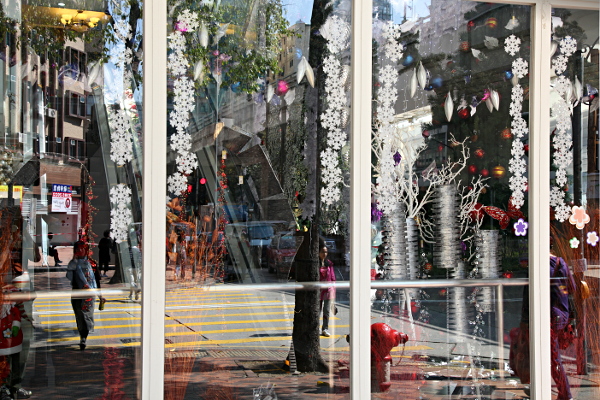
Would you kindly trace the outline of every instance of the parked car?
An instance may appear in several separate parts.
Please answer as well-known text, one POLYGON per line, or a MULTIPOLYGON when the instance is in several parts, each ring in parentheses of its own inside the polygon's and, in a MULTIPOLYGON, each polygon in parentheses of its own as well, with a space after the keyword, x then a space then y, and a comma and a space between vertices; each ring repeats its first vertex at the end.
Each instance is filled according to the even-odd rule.
POLYGON ((276 236, 272 239, 271 245, 267 247, 267 259, 268 271, 271 273, 278 272, 279 275, 284 276, 288 273, 302 239, 303 238, 295 236, 293 232, 285 232, 280 235, 276 236))

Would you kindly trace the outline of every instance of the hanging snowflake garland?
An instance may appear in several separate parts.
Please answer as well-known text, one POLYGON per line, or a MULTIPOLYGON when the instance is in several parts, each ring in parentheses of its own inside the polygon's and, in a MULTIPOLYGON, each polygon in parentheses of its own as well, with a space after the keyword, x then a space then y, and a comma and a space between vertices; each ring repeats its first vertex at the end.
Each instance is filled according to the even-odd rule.
POLYGON ((168 37, 170 52, 167 66, 170 73, 176 77, 173 84, 173 109, 169 116, 169 123, 176 130, 176 134, 171 136, 171 150, 176 152, 177 171, 168 178, 168 190, 178 196, 187 191, 187 178, 198 166, 196 155, 190 152, 192 140, 188 130, 190 114, 195 108, 194 97, 194 82, 187 75, 190 69, 190 64, 186 57, 187 49, 185 35, 191 34, 198 29, 200 25, 197 15, 186 9, 178 15, 173 33, 168 37))
POLYGON ((111 235, 117 243, 127 240, 130 225, 133 221, 132 213, 128 206, 131 202, 131 190, 126 184, 117 184, 111 188, 109 194, 111 203, 114 207, 112 208, 110 213, 111 217, 111 235))
POLYGON ((571 165, 573 158, 572 149, 572 139, 570 134, 571 120, 571 109, 570 104, 571 82, 567 76, 563 75, 567 69, 569 58, 577 49, 577 44, 576 40, 569 36, 565 36, 559 43, 561 54, 555 57, 552 61, 552 67, 558 76, 555 81, 553 88, 559 96, 553 104, 551 109, 556 121, 556 129, 552 140, 554 149, 553 158, 553 163, 557 168, 555 176, 555 185, 551 190, 551 206, 554 207, 555 217, 558 221, 563 222, 570 218, 570 208, 565 203, 564 199, 565 197, 563 187, 568 183, 567 174, 567 168, 571 165))
MULTIPOLYGON (((522 139, 527 136, 529 132, 526 121, 522 117, 522 106, 524 91, 521 85, 518 83, 513 86, 511 93, 511 101, 509 109, 509 113, 512 118, 511 127, 511 132, 514 137, 511 152, 512 156, 509 162, 509 170, 512 174, 509 180, 509 186, 512 192, 512 203, 518 209, 524 205, 524 194, 527 189, 527 163, 525 159, 525 153, 522 139)), ((528 71, 528 63, 523 58, 519 57, 512 62, 512 71, 516 77, 520 79, 527 75, 528 71)), ((521 39, 511 34, 505 41, 505 51, 512 56, 515 56, 520 50, 521 39)))
POLYGON ((121 166, 132 160, 133 156, 132 136, 128 117, 125 110, 115 110, 109 109, 109 125, 111 133, 111 141, 110 156, 111 160, 119 166, 121 166))
POLYGON ((321 191, 321 201, 328 205, 338 202, 341 196, 342 171, 339 165, 340 151, 347 140, 346 126, 348 113, 346 102, 346 71, 339 58, 339 53, 347 48, 350 35, 350 26, 336 15, 327 19, 320 30, 321 34, 327 41, 327 48, 330 54, 324 59, 323 68, 325 76, 326 109, 320 117, 322 126, 327 132, 327 149, 321 153, 321 162, 322 168, 321 179, 324 185, 321 191))

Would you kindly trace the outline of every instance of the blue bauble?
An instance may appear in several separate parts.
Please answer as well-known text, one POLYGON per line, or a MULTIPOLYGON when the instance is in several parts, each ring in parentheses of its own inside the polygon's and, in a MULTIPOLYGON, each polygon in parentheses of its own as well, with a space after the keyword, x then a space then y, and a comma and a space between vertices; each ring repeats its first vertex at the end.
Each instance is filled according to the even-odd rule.
POLYGON ((429 91, 431 91, 435 88, 430 84, 428 85, 424 88, 424 90, 429 91))
POLYGON ((407 55, 402 62, 403 67, 404 66, 408 66, 412 64, 414 60, 414 59, 411 55, 407 55))
POLYGON ((303 56, 303 53, 301 49, 300 48, 296 48, 295 53, 296 58, 299 59, 303 56))
POLYGON ((232 84, 230 87, 233 93, 239 93, 240 89, 240 82, 239 82, 232 84))
POLYGON ((431 86, 433 86, 433 88, 439 88, 443 85, 443 81, 441 77, 439 76, 435 76, 431 81, 431 86))
POLYGON ((514 74, 512 73, 513 72, 508 70, 504 72, 504 75, 507 80, 509 80, 513 78, 514 74))

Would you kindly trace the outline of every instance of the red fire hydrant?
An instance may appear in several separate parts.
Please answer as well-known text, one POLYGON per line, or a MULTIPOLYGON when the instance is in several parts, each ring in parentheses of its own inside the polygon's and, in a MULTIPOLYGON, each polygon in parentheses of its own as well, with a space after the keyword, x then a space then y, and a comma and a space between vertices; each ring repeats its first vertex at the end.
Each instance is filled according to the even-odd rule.
POLYGON ((371 386, 373 392, 385 392, 391 387, 391 366, 392 360, 390 352, 393 348, 408 341, 408 336, 404 333, 399 332, 393 329, 388 325, 384 323, 376 323, 371 325, 371 367, 372 371, 371 386))

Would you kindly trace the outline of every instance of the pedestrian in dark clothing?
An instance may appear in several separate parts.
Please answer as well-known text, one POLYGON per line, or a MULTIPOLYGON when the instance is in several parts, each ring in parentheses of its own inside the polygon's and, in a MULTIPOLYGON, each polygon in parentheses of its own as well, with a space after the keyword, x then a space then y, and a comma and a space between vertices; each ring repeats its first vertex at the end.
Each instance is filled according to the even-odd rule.
POLYGON ((55 266, 59 266, 62 262, 59 258, 58 252, 55 246, 50 243, 52 240, 54 235, 51 231, 48 234, 48 255, 54 258, 55 266))
POLYGON ((100 272, 104 271, 103 274, 104 277, 107 277, 107 273, 109 269, 109 264, 111 260, 111 256, 110 255, 113 244, 113 242, 110 236, 110 230, 105 230, 103 236, 104 236, 100 241, 98 245, 99 253, 99 267, 100 272))
MULTIPOLYGON (((88 245, 81 241, 77 241, 74 245, 74 258, 69 263, 67 267, 67 278, 71 281, 72 289, 97 289, 96 282, 92 268, 88 259, 88 245)), ((86 349, 86 343, 89 332, 94 328, 94 296, 82 298, 72 298, 71 302, 73 308, 80 337, 80 350, 86 349)))

